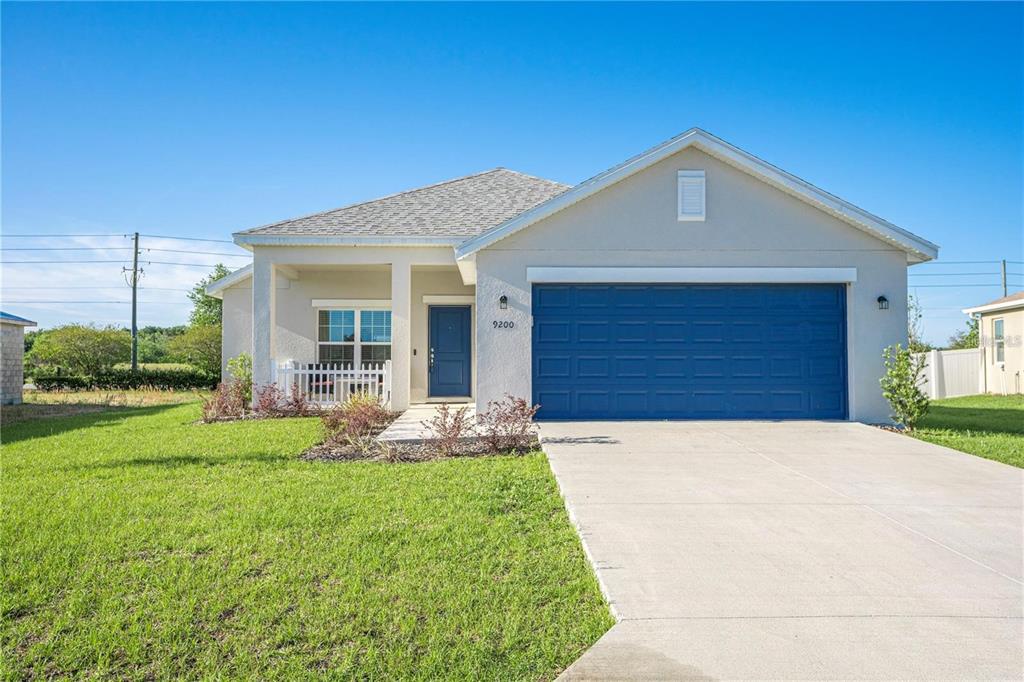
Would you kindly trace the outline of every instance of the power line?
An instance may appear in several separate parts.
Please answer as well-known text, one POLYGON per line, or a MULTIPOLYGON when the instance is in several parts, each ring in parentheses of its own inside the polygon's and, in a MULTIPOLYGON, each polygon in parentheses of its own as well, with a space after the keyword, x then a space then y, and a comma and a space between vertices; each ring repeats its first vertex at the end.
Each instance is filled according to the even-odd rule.
POLYGON ((8 234, 4 233, 3 238, 45 238, 76 237, 117 237, 128 238, 128 235, 123 233, 111 234, 41 234, 37 235, 23 234, 8 234))
POLYGON ((162 235, 142 234, 139 236, 154 238, 178 240, 223 243, 233 244, 235 243, 231 240, 207 239, 203 238, 179 237, 175 237, 162 235))
POLYGON ((906 276, 911 276, 911 278, 967 278, 967 276, 979 276, 996 275, 1000 273, 996 272, 908 272, 906 276))
POLYGON ((0 265, 15 264, 72 264, 95 263, 127 263, 129 259, 123 259, 119 260, 38 260, 16 261, 0 261, 0 265))
POLYGON ((189 250, 180 250, 143 247, 143 251, 152 252, 181 253, 223 256, 241 258, 239 257, 252 258, 252 254, 235 254, 220 252, 212 252, 189 250))
POLYGON ((987 261, 932 261, 916 264, 913 267, 942 265, 968 265, 991 264, 998 264, 1000 260, 991 260, 987 261))
MULTIPOLYGON (((75 304, 131 304, 131 300, 77 300, 59 301, 19 300, 9 301, 5 300, 4 303, 28 304, 47 304, 52 305, 75 304)), ((183 302, 177 301, 139 301, 140 304, 156 304, 179 305, 183 302)))
POLYGON ((1002 286, 998 283, 988 284, 971 283, 959 284, 934 284, 920 285, 911 283, 907 285, 913 289, 920 288, 952 287, 990 287, 997 288, 1002 286))
POLYGON ((198 267, 213 268, 220 264, 208 264, 186 263, 171 262, 153 261, 143 261, 148 265, 158 264, 163 265, 181 266, 194 267, 198 267))
POLYGON ((1 247, 0 251, 81 251, 104 250, 131 250, 133 247, 105 247, 101 246, 99 247, 43 247, 21 248, 13 248, 1 247))
MULTIPOLYGON (((89 289, 93 290, 114 289, 119 290, 125 288, 125 284, 115 286, 8 286, 2 287, 3 289, 38 290, 62 290, 69 289, 82 290, 89 289)), ((192 289, 160 287, 150 287, 140 286, 139 290, 168 291, 187 292, 192 289)))

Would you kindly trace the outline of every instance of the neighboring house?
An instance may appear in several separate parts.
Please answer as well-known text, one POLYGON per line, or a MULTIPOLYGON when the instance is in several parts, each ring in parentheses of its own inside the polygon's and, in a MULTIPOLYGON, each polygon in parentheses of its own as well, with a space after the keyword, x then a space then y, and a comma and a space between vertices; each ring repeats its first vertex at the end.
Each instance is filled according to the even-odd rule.
POLYGON ((983 392, 1006 394, 1024 392, 1024 292, 1019 292, 976 307, 964 309, 964 313, 979 318, 979 345, 981 352, 983 392))
POLYGON ((4 312, 0 312, 0 403, 5 405, 18 404, 22 402, 24 378, 23 367, 24 345, 24 327, 35 326, 36 322, 4 312))
POLYGON ((937 257, 937 246, 811 185, 699 129, 693 129, 573 187, 500 168, 358 204, 236 233, 234 242, 253 251, 253 264, 208 287, 209 294, 223 297, 224 358, 253 350, 255 382, 270 382, 279 364, 342 363, 349 367, 390 358, 390 397, 395 410, 428 399, 465 398, 483 406, 507 393, 542 404, 539 419, 822 418, 886 421, 890 410, 879 392, 883 347, 906 340, 906 268, 937 257))

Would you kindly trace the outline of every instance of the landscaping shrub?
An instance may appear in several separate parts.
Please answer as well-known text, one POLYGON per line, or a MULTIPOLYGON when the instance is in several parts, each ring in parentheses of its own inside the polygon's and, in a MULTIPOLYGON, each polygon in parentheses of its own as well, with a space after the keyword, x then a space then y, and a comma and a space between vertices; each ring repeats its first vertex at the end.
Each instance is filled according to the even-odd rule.
POLYGON ((920 387, 923 372, 926 366, 926 361, 924 355, 917 355, 909 348, 904 348, 901 343, 885 348, 883 355, 886 371, 881 380, 882 392, 892 409, 891 419, 912 432, 920 420, 929 410, 929 400, 920 387))
POLYGON ((244 396, 243 385, 238 380, 219 383, 211 396, 202 398, 202 421, 210 422, 228 418, 244 417, 246 404, 244 396))
POLYGON ((330 441, 347 443, 358 448, 368 447, 376 435, 391 420, 391 415, 375 395, 361 393, 351 395, 344 403, 322 413, 321 418, 330 441))
POLYGON ((522 451, 529 447, 533 438, 532 419, 541 407, 537 405, 531 406, 526 400, 506 394, 502 401, 489 401, 487 410, 477 415, 477 431, 493 452, 522 451))
POLYGON ((283 416, 287 413, 286 406, 286 397, 280 389, 274 384, 269 384, 257 388, 254 392, 252 403, 252 410, 255 415, 262 417, 278 417, 283 416))
POLYGON ((47 372, 41 369, 36 371, 33 382, 38 389, 46 391, 59 390, 123 390, 146 389, 169 390, 202 390, 214 388, 217 384, 217 376, 195 368, 163 369, 149 369, 141 368, 135 371, 125 368, 121 369, 115 368, 102 370, 90 375, 65 374, 60 372, 47 372))
POLYGON ((244 384, 248 387, 245 391, 246 401, 251 401, 252 397, 253 369, 253 362, 251 354, 247 353, 242 353, 228 360, 227 365, 227 370, 233 379, 244 384))
POLYGON ((463 407, 453 411, 448 404, 440 405, 435 416, 421 423, 431 432, 433 441, 442 456, 449 457, 456 454, 461 439, 473 434, 473 426, 469 416, 469 407, 463 407))

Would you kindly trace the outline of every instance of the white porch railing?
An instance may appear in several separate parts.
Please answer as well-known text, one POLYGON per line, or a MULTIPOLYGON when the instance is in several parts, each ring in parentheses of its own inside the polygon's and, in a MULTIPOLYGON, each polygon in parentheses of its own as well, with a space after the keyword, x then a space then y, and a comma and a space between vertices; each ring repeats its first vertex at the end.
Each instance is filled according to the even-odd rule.
POLYGON ((274 364, 273 383, 289 398, 297 392, 304 395, 307 401, 322 406, 327 406, 344 402, 349 396, 359 393, 366 393, 376 396, 384 405, 389 405, 391 398, 391 360, 380 363, 364 363, 361 369, 346 368, 343 364, 327 363, 298 363, 292 360, 274 364))

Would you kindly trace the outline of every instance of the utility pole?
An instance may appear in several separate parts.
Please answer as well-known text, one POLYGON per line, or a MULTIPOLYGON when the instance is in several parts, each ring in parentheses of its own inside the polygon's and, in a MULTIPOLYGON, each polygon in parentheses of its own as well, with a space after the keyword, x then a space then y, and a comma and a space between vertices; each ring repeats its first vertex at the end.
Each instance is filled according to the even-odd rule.
POLYGON ((1001 262, 1001 281, 1002 285, 1003 297, 1005 297, 1008 295, 1007 284, 1007 262, 1004 258, 1001 262))
POLYGON ((131 369, 134 373, 138 368, 138 340, 137 317, 137 294, 139 274, 138 264, 139 258, 139 233, 135 232, 133 236, 133 262, 131 274, 131 284, 132 292, 131 303, 132 307, 131 314, 131 369))

